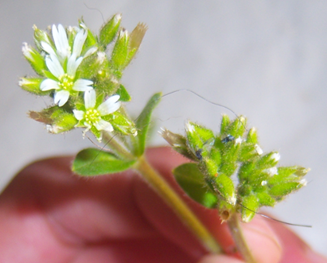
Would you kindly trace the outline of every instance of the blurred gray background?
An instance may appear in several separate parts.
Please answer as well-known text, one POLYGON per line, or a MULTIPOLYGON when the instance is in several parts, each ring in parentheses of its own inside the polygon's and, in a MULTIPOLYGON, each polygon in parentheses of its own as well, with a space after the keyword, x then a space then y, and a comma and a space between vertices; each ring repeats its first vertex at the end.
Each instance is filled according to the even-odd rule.
MULTIPOLYGON (((105 20, 120 11, 123 15, 123 26, 131 31, 139 21, 145 22, 149 28, 137 57, 125 72, 123 82, 130 92, 134 102, 128 107, 136 117, 149 96, 158 91, 168 92, 183 88, 188 88, 213 101, 223 104, 248 117, 248 125, 258 127, 262 147, 264 151, 278 150, 282 156, 281 165, 301 164, 312 169, 307 177, 309 185, 272 210, 267 210, 280 219, 294 223, 313 224, 312 229, 298 227, 292 228, 318 251, 327 255, 327 227, 326 223, 327 181, 326 169, 327 143, 326 132, 327 88, 327 1, 275 1, 242 1, 198 0, 178 1, 122 0, 118 1, 100 0, 69 1, 65 0, 47 1, 36 0, 22 1, 2 1, 0 3, 0 90, 0 114, 1 120, 0 139, 1 189, 25 165, 36 159, 61 154, 73 154, 85 147, 93 145, 87 140, 82 140, 81 130, 61 135, 49 135, 42 125, 27 118, 25 113, 29 110, 40 110, 50 104, 47 100, 22 92, 17 84, 19 77, 33 73, 21 53, 22 42, 33 43, 33 23, 43 30, 50 24, 77 25, 77 20, 82 16, 90 29, 96 33, 104 21, 100 13, 83 5, 100 9, 105 20)), ((189 93, 181 92, 164 98, 156 112, 158 126, 164 126, 176 132, 183 132, 183 125, 187 119, 195 120, 218 131, 221 113, 233 114, 220 107, 215 107, 189 93)), ((166 144, 158 135, 154 134, 153 144, 166 144)))

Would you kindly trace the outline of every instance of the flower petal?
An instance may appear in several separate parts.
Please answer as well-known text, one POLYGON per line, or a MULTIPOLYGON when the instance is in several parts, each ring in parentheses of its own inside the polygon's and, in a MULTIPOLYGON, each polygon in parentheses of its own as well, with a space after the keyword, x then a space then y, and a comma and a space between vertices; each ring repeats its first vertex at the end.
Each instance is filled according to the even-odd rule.
POLYGON ((59 79, 60 79, 61 76, 65 74, 65 73, 61 65, 56 56, 52 55, 45 57, 45 60, 47 67, 53 75, 59 79))
POLYGON ((76 57, 80 56, 83 46, 87 36, 87 31, 83 29, 81 29, 77 34, 75 37, 73 47, 73 55, 74 53, 76 57))
POLYGON ((68 60, 67 65, 67 74, 70 76, 75 76, 76 72, 77 69, 81 62, 82 62, 83 58, 84 57, 79 57, 76 61, 76 55, 74 54, 72 54, 68 60))
POLYGON ((58 26, 58 30, 57 28, 54 24, 52 27, 52 31, 53 39, 54 40, 57 51, 58 56, 63 60, 70 55, 70 47, 68 41, 66 32, 64 28, 60 23, 58 26))
POLYGON ((79 79, 77 80, 76 80, 73 86, 73 90, 80 91, 86 91, 93 88, 92 87, 91 85, 94 83, 90 80, 83 79, 79 79))
POLYGON ((84 111, 78 110, 73 110, 74 115, 76 119, 80 121, 81 120, 84 118, 84 111))
POLYGON ((121 103, 122 102, 118 101, 120 97, 119 95, 114 95, 110 97, 107 100, 101 104, 98 108, 99 111, 101 116, 104 116, 112 113, 119 109, 121 105, 121 103))
POLYGON ((45 91, 53 89, 60 89, 60 88, 58 84, 59 83, 51 79, 46 79, 44 80, 43 80, 40 86, 40 90, 45 91))
POLYGON ((85 53, 83 57, 84 57, 84 58, 89 56, 96 52, 97 51, 97 47, 92 47, 88 49, 86 53, 85 53))
POLYGON ((54 98, 54 102, 56 105, 57 103, 60 108, 62 106, 68 101, 70 93, 68 91, 64 90, 59 90, 61 91, 56 92, 54 98))
POLYGON ((41 45, 43 50, 47 53, 51 55, 57 56, 56 55, 56 54, 53 48, 47 43, 43 41, 41 41, 41 45))
POLYGON ((96 94, 94 90, 95 89, 87 89, 89 90, 85 91, 84 96, 85 105, 86 109, 93 108, 94 108, 96 101, 96 94))
POLYGON ((97 129, 98 130, 100 131, 105 130, 109 132, 112 132, 113 130, 113 125, 112 127, 111 123, 108 122, 101 119, 100 119, 98 123, 94 124, 94 125, 97 129))

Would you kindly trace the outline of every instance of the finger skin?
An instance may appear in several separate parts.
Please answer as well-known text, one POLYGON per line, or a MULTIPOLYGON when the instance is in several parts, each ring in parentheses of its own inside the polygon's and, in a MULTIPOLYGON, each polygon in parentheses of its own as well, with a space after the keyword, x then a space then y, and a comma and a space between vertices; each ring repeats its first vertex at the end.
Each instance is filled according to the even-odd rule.
MULTIPOLYGON (((113 263, 132 262, 196 262, 200 260, 211 260, 203 257, 208 253, 166 204, 160 199, 140 176, 130 171, 118 174, 88 178, 82 178, 73 174, 70 169, 72 157, 62 157, 38 161, 22 170, 0 197, 0 262, 79 262, 109 262, 113 263)), ((235 247, 226 225, 221 223, 215 210, 206 209, 189 199, 174 181, 171 169, 186 161, 168 148, 155 148, 147 151, 147 157, 154 166, 176 190, 216 238, 228 254, 235 256, 235 247)), ((279 230, 260 218, 248 224, 244 224, 243 230, 251 248, 259 262, 276 262, 284 249, 280 245, 287 247, 287 243, 283 244, 279 230)), ((294 243, 296 249, 303 248, 299 243, 294 243)))

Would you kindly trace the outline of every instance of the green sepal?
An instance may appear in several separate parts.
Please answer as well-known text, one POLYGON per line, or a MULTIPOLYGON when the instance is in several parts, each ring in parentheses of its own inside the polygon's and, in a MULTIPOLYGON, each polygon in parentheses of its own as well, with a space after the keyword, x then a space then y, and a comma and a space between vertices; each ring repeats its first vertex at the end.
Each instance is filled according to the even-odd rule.
POLYGON ((278 162, 280 157, 278 152, 271 152, 265 155, 260 157, 260 160, 259 158, 256 165, 257 167, 257 169, 264 170, 262 169, 267 169, 275 166, 278 162))
POLYGON ((144 153, 146 141, 152 114, 153 111, 160 101, 162 96, 162 93, 155 93, 149 100, 139 116, 138 117, 136 123, 136 128, 138 131, 137 141, 137 145, 135 145, 135 154, 136 156, 140 156, 144 153))
POLYGON ((226 134, 227 133, 227 129, 230 124, 231 121, 230 120, 229 116, 225 114, 222 117, 221 125, 220 129, 220 133, 222 134, 226 134))
POLYGON ((52 92, 50 91, 42 91, 40 88, 40 86, 42 82, 44 79, 40 78, 21 78, 21 79, 19 82, 19 86, 23 89, 31 93, 42 96, 48 95, 52 92))
POLYGON ((256 193, 256 195, 260 204, 260 206, 268 206, 273 207, 276 203, 275 199, 268 194, 267 191, 264 191, 256 193))
POLYGON ((205 183, 203 175, 195 163, 186 163, 179 166, 172 171, 174 175, 176 180, 180 186, 187 194, 190 198, 204 206, 208 208, 214 208, 216 205, 218 200, 215 194, 205 183))
POLYGON ((118 32, 121 20, 121 14, 115 14, 110 20, 104 24, 100 30, 99 37, 99 43, 102 47, 104 51, 105 50, 108 44, 112 42, 116 36, 118 32))
POLYGON ((53 119, 53 121, 52 125, 48 127, 48 131, 56 134, 68 131, 74 129, 78 121, 77 120, 74 116, 73 114, 66 112, 62 112, 60 115, 59 113, 57 117, 53 119))
POLYGON ((106 54, 102 52, 96 52, 87 57, 83 59, 77 70, 76 74, 77 74, 78 78, 87 79, 91 79, 96 77, 101 79, 105 79, 109 77, 110 77, 108 65, 108 59, 106 58, 106 54))
POLYGON ((269 194, 275 198, 276 200, 280 200, 285 196, 296 190, 300 189, 300 188, 305 185, 300 182, 293 181, 295 182, 282 182, 278 184, 276 184, 270 187, 269 192, 269 194))
POLYGON ((128 57, 129 36, 127 30, 121 30, 119 34, 118 38, 113 49, 110 62, 110 66, 113 70, 113 72, 119 80, 121 77, 121 71, 125 68, 128 57))
POLYGON ((213 142, 214 135, 212 131, 202 126, 192 122, 188 122, 186 125, 186 135, 188 142, 190 148, 194 151, 201 149, 203 153, 204 149, 204 145, 213 142))
POLYGON ((29 46, 25 43, 24 42, 23 53, 26 59, 37 74, 41 76, 44 76, 44 70, 47 70, 47 67, 43 56, 35 49, 29 46))
POLYGON ((247 143, 258 144, 258 138, 257 131, 254 127, 250 129, 247 136, 246 141, 247 143))
POLYGON ((241 215, 242 213, 242 221, 247 223, 251 221, 255 215, 256 211, 258 210, 259 206, 260 205, 256 196, 254 195, 250 195, 242 198, 241 202, 242 204, 241 215))
POLYGON ((213 159, 209 158, 205 158, 207 157, 203 158, 205 165, 207 171, 210 176, 213 177, 217 176, 218 166, 216 162, 213 159))
POLYGON ((256 144, 251 143, 247 142, 243 142, 242 145, 240 153, 238 159, 238 161, 243 162, 250 161, 259 156, 258 152, 257 151, 256 144))
POLYGON ((118 90, 117 88, 116 94, 120 95, 120 101, 124 102, 128 102, 131 101, 131 97, 124 86, 121 84, 120 83, 118 90))
POLYGON ((162 130, 160 133, 163 138, 173 147, 173 149, 187 158, 194 161, 199 161, 198 157, 191 151, 189 149, 185 137, 179 134, 176 134, 164 128, 162 128, 162 130))
POLYGON ((73 163, 72 171, 80 175, 85 176, 94 176, 99 175, 110 174, 124 171, 130 168, 136 161, 134 160, 130 160, 128 161, 117 158, 114 154, 97 149, 93 148, 89 148, 83 150, 78 153, 73 163))
POLYGON ((47 32, 44 31, 39 29, 34 25, 33 27, 34 33, 34 40, 37 47, 40 51, 43 50, 42 45, 41 47, 41 42, 44 42, 48 44, 55 50, 56 50, 53 42, 49 36, 47 32))
POLYGON ((229 134, 235 137, 235 139, 239 137, 242 137, 246 129, 246 120, 243 116, 239 116, 226 128, 225 129, 225 134, 222 135, 227 135, 229 134))
POLYGON ((232 205, 235 205, 236 201, 235 187, 233 182, 232 179, 224 174, 218 174, 218 175, 215 180, 216 185, 217 189, 225 201, 232 205))
POLYGON ((235 171, 237 167, 237 162, 241 146, 239 143, 232 142, 229 144, 225 144, 222 146, 223 148, 222 152, 223 150, 221 165, 219 172, 220 172, 228 176, 231 176, 235 171))
POLYGON ((54 106, 49 108, 45 109, 40 112, 30 111, 29 113, 29 117, 37 121, 42 123, 47 124, 47 128, 50 133, 54 133, 56 134, 68 131, 74 129, 76 124, 78 123, 72 112, 66 110, 65 107, 54 106))
POLYGON ((105 120, 110 122, 116 131, 118 131, 123 134, 125 135, 132 134, 136 136, 137 134, 137 130, 135 127, 134 123, 128 118, 124 115, 118 111, 115 112, 109 115, 101 117, 105 120))

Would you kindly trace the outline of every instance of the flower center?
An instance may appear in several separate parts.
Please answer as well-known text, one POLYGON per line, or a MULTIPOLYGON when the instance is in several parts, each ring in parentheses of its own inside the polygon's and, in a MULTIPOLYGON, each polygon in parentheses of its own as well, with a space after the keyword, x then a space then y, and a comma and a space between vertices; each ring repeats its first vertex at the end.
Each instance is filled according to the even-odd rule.
POLYGON ((74 78, 66 74, 64 74, 60 79, 60 81, 59 86, 63 89, 69 91, 71 91, 74 84, 73 78, 74 80, 74 78))
POLYGON ((88 109, 87 111, 86 109, 85 116, 85 121, 91 126, 99 122, 101 118, 100 113, 97 109, 88 109))

